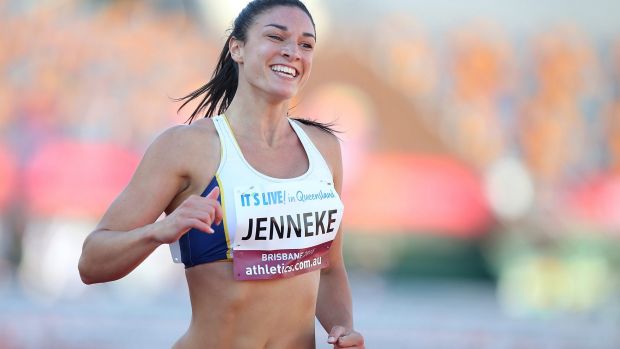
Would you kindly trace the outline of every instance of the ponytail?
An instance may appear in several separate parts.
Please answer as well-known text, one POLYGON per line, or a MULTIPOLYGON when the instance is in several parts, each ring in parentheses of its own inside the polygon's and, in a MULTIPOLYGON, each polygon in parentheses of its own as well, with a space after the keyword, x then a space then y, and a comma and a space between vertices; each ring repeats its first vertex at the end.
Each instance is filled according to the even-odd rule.
POLYGON ((206 109, 205 117, 211 117, 215 115, 223 113, 228 107, 234 98, 237 88, 238 82, 238 68, 237 64, 232 58, 229 51, 229 42, 233 36, 231 34, 225 44, 219 56, 218 62, 210 81, 206 84, 183 97, 174 99, 178 102, 184 101, 177 111, 179 111, 186 105, 193 100, 200 97, 203 93, 205 95, 202 99, 200 103, 192 113, 186 122, 190 124, 202 111, 206 109))

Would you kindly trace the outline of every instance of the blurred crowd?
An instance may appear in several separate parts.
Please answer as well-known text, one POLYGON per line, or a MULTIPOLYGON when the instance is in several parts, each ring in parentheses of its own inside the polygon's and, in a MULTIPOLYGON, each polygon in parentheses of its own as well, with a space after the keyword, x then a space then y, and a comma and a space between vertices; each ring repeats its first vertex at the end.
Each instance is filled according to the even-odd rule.
MULTIPOLYGON (((507 309, 516 313, 554 309, 573 310, 590 309, 618 287, 620 265, 617 252, 620 217, 620 193, 618 145, 620 113, 620 35, 614 38, 590 36, 586 29, 569 22, 554 25, 529 35, 508 32, 491 18, 471 21, 440 34, 430 32, 412 15, 399 13, 387 16, 366 33, 375 32, 367 65, 409 99, 413 106, 411 114, 402 117, 418 117, 435 131, 454 156, 464 162, 479 175, 493 221, 484 244, 486 257, 498 277, 499 297, 507 309)), ((360 51, 368 46, 367 37, 355 43, 360 51)))
POLYGON ((543 29, 531 36, 509 33, 491 19, 471 21, 468 25, 461 25, 441 35, 427 33, 416 17, 399 13, 381 20, 376 41, 371 43, 372 53, 367 63, 374 67, 379 77, 384 78, 412 101, 418 114, 438 131, 443 141, 460 157, 481 172, 489 171, 501 158, 515 158, 522 163, 543 200, 546 192, 574 186, 591 176, 616 173, 619 163, 617 144, 620 97, 620 38, 601 38, 589 36, 585 30, 569 22, 543 29))
MULTIPOLYGON (((615 244, 620 220, 620 38, 597 38, 570 22, 526 37, 508 33, 491 19, 463 24, 444 34, 429 33, 413 14, 394 13, 380 18, 368 33, 337 41, 334 31, 317 55, 346 46, 363 69, 359 74, 371 76, 392 91, 391 98, 405 98, 408 105, 396 115, 381 114, 382 107, 396 102, 365 97, 380 94, 370 86, 353 86, 342 81, 345 90, 313 85, 306 93, 315 104, 306 110, 320 110, 324 103, 345 103, 339 111, 354 110, 359 119, 342 119, 371 128, 408 119, 420 120, 427 128, 407 130, 399 136, 404 144, 429 131, 446 147, 432 155, 458 164, 465 172, 429 161, 416 162, 418 154, 396 147, 372 147, 386 140, 372 139, 377 133, 363 131, 344 153, 350 155, 352 212, 367 212, 354 206, 371 205, 378 192, 369 191, 376 183, 363 181, 375 175, 379 184, 394 187, 392 208, 413 206, 405 196, 398 196, 424 168, 445 169, 459 178, 474 177, 486 203, 462 201, 463 207, 481 206, 485 223, 475 225, 476 236, 489 235, 493 247, 488 256, 498 271, 500 287, 510 306, 520 302, 533 307, 589 308, 615 285, 620 266, 607 249, 615 244), (385 164, 371 173, 361 162, 385 164), (525 254, 514 257, 515 246, 527 246, 525 254), (350 147, 363 147, 372 157, 362 156, 350 147), (397 172, 408 174, 391 181, 385 178, 397 172)), ((75 266, 81 243, 105 208, 128 181, 146 146, 167 126, 186 121, 173 101, 208 80, 225 33, 209 34, 208 23, 196 13, 195 2, 91 1, 24 2, 0 0, 0 280, 6 283, 17 280, 27 288, 56 296, 79 289, 75 266)), ((427 190, 428 186, 409 191, 413 197, 427 190)), ((350 62, 333 62, 332 71, 350 62)), ((403 230, 415 230, 405 224, 403 230)))

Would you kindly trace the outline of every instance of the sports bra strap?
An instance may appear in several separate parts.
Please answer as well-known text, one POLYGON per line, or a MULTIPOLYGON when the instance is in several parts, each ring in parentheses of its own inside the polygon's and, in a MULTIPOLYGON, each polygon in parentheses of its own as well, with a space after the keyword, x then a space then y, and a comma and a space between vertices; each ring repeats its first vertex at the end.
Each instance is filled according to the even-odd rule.
POLYGON ((299 124, 299 121, 288 118, 290 123, 297 135, 305 150, 310 162, 323 162, 324 160, 320 152, 303 129, 299 124))

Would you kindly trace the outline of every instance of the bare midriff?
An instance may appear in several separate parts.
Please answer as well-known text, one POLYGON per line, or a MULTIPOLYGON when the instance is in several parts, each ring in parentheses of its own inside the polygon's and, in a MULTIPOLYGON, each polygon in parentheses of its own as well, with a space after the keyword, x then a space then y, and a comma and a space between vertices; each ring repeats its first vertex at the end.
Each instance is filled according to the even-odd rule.
POLYGON ((315 308, 321 271, 315 271, 285 279, 254 281, 237 281, 233 279, 233 264, 227 260, 199 265, 186 269, 186 276, 189 288, 192 311, 192 318, 189 328, 182 338, 178 340, 172 349, 264 349, 315 348, 315 308))

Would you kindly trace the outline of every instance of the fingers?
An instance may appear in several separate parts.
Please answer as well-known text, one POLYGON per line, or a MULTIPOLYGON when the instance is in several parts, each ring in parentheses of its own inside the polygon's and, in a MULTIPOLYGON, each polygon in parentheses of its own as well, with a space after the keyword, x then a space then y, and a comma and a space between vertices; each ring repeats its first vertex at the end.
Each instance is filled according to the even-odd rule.
POLYGON ((217 200, 218 197, 220 192, 219 187, 215 186, 206 196, 206 198, 209 199, 217 200))
POLYGON ((330 332, 328 336, 328 343, 333 344, 335 348, 364 348, 364 341, 363 336, 359 333, 341 326, 334 326, 330 332))
POLYGON ((341 336, 342 336, 346 333, 346 329, 344 327, 340 326, 333 326, 328 336, 328 343, 332 344, 336 344, 341 336))
POLYGON ((221 206, 219 205, 218 204, 215 208, 215 217, 214 222, 217 226, 218 225, 222 222, 223 218, 223 210, 221 206))
POLYGON ((357 332, 354 331, 350 333, 340 337, 339 338, 336 344, 336 348, 363 348, 364 340, 361 334, 357 332))
MULTIPOLYGON (((214 207, 214 214, 212 218, 212 220, 215 224, 219 225, 221 222, 223 218, 223 211, 221 206, 218 202, 214 207)), ((219 198, 220 191, 219 187, 215 186, 209 193, 205 198, 217 201, 218 196, 219 198)))
POLYGON ((214 231, 210 224, 206 223, 203 221, 199 219, 192 219, 190 223, 191 227, 195 228, 200 230, 211 234, 215 232, 214 231))
POLYGON ((215 187, 204 197, 196 195, 192 195, 185 200, 175 211, 175 219, 180 227, 179 231, 183 234, 192 228, 200 230, 207 233, 214 233, 213 224, 220 224, 223 218, 223 211, 221 206, 217 199, 220 192, 219 187, 215 187))

